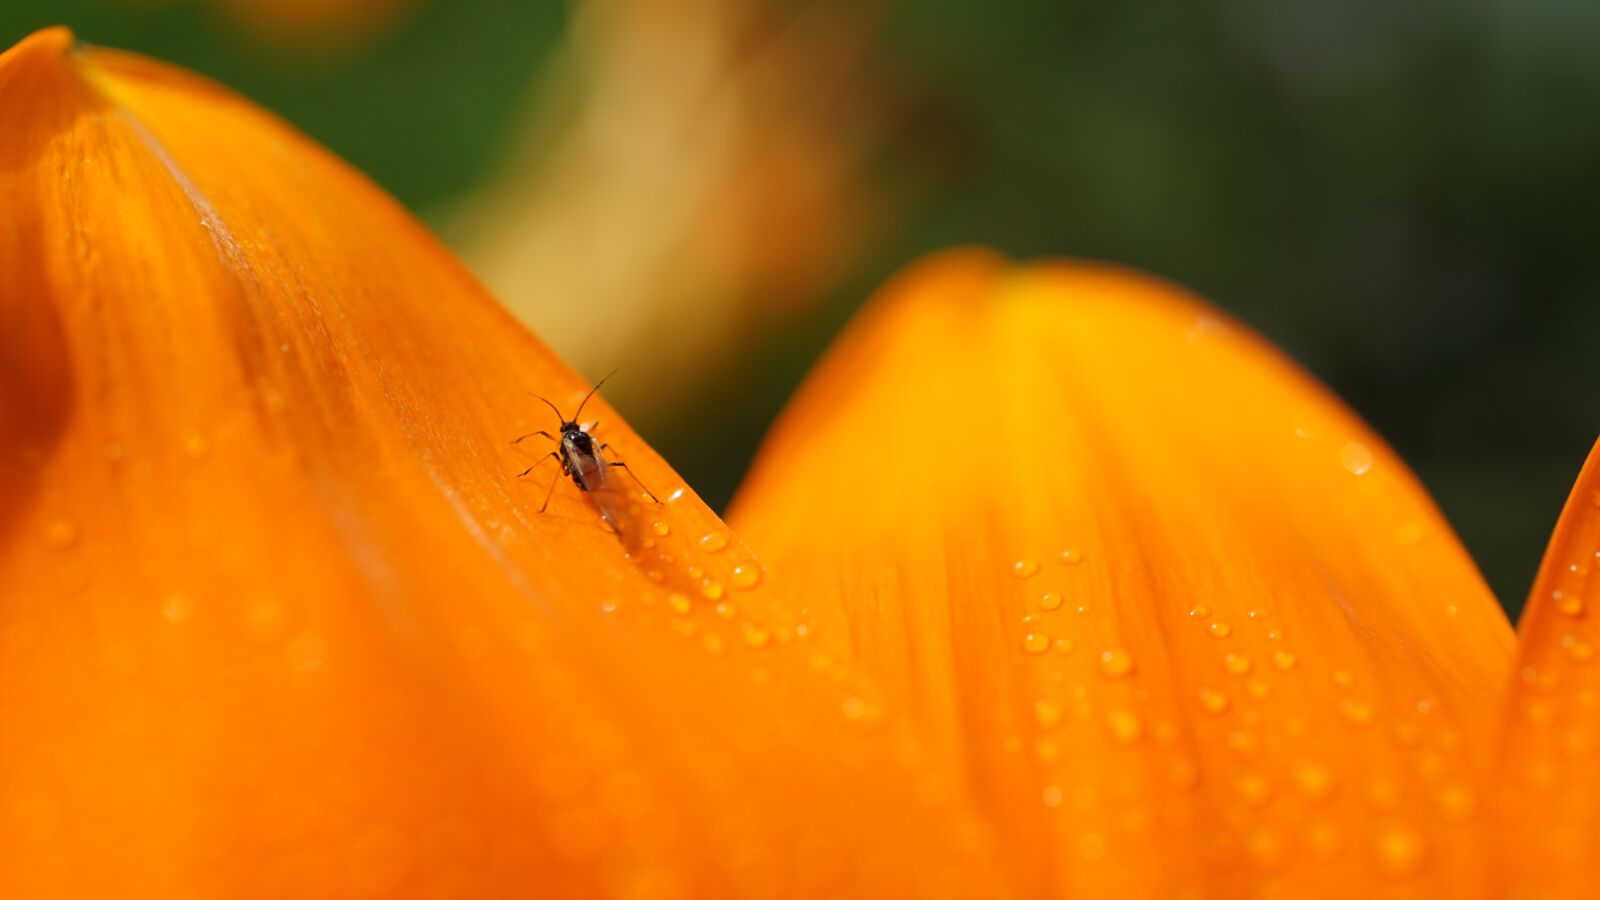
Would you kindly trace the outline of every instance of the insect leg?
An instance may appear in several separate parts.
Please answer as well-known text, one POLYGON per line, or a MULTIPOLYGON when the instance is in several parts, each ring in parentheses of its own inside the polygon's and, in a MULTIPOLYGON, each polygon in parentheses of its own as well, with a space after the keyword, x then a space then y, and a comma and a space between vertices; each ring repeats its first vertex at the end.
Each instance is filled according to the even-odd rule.
POLYGON ((540 465, 546 459, 553 457, 560 459, 559 454, 554 451, 552 451, 539 459, 536 463, 526 469, 522 472, 518 474, 518 478, 524 477, 529 474, 540 465))
POLYGON ((555 487, 562 481, 562 476, 559 472, 553 479, 546 496, 538 511, 541 515, 545 512, 552 497, 555 487))
POLYGON ((624 469, 635 481, 653 503, 660 504, 661 502, 651 490, 645 485, 625 462, 621 461, 613 461, 606 464, 610 467, 619 467, 624 469))
POLYGON ((556 440, 547 431, 541 430, 522 435, 511 442, 514 445, 530 437, 537 436, 543 436, 551 440, 556 440))

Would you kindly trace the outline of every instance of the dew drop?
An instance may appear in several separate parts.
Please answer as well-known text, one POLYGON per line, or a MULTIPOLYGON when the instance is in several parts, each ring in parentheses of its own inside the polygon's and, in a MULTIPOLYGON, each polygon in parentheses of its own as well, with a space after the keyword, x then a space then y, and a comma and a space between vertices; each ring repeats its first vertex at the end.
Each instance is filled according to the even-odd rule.
MULTIPOLYGON (((1060 559, 1063 564, 1070 565, 1076 565, 1082 562, 1082 555, 1079 551, 1072 549, 1064 549, 1060 555, 1060 559)), ((1596 556, 1600 556, 1599 552, 1596 556)))
POLYGON ((1038 563, 1031 559, 1021 559, 1014 563, 1012 569, 1014 574, 1022 578, 1027 578, 1031 577, 1037 573, 1039 569, 1038 563))
POLYGON ((1058 638, 1054 641, 1054 647, 1057 652, 1064 655, 1071 653, 1074 647, 1073 643, 1068 639, 1064 637, 1058 638))
POLYGON ((1336 777, 1333 771, 1324 765, 1308 760, 1300 760, 1293 765, 1292 775, 1299 792, 1312 802, 1319 802, 1331 796, 1336 785, 1336 777))
POLYGON ((71 547, 78 539, 78 530, 71 522, 64 520, 58 520, 49 525, 45 531, 44 538, 48 546, 55 549, 62 550, 71 547))
POLYGON ((1176 787, 1183 789, 1193 788, 1199 781, 1199 768, 1191 759, 1180 757, 1173 760, 1168 766, 1166 772, 1168 780, 1176 787))
POLYGON ((1225 622, 1218 621, 1211 624, 1208 629, 1211 635, 1215 638, 1227 638, 1231 633, 1231 627, 1225 622))
POLYGON ((1341 463, 1346 470, 1353 474, 1358 476, 1366 474, 1370 470, 1373 461, 1371 452, 1365 444, 1358 441, 1349 441, 1341 448, 1340 455, 1341 463))
POLYGON ((1107 725, 1114 738, 1121 742, 1130 744, 1138 741, 1142 735, 1144 730, 1143 718, 1134 710, 1116 709, 1107 714, 1107 725))
POLYGON ((1103 836, 1097 833, 1091 832, 1083 834, 1079 837, 1076 845, 1079 856, 1087 861, 1097 861, 1104 858, 1107 852, 1106 842, 1103 836))
POLYGON ((1198 690, 1198 696, 1201 706, 1205 711, 1214 715, 1219 715, 1226 712, 1230 706, 1230 701, 1226 694, 1210 688, 1203 687, 1198 690))
POLYGON ((1259 805, 1271 799, 1273 790, 1270 780, 1260 773, 1246 771, 1236 777, 1234 787, 1241 799, 1252 805, 1259 805))
POLYGON ((1259 748, 1259 742, 1253 733, 1243 729, 1237 729, 1227 735, 1226 741, 1230 749, 1243 756, 1252 756, 1259 748))
POLYGON ((1061 712, 1058 705, 1048 699, 1041 699, 1034 702, 1034 719, 1042 727, 1051 727, 1059 723, 1061 716, 1061 712))
POLYGON ((1209 616, 1211 611, 1208 607, 1202 604, 1197 604, 1189 610, 1188 615, 1193 618, 1199 619, 1203 619, 1209 616))
POLYGON ((1277 669, 1281 671, 1288 671, 1293 669, 1296 664, 1296 658, 1294 654, 1285 650, 1274 651, 1273 658, 1274 664, 1277 669))
POLYGON ((1051 647, 1051 641, 1048 635, 1038 632, 1029 632, 1023 636, 1022 647, 1027 653, 1038 654, 1046 652, 1051 647))
POLYGON ((1059 807, 1064 800, 1064 794, 1062 790, 1059 786, 1051 785, 1043 789, 1041 793, 1041 801, 1045 806, 1053 808, 1059 807))
POLYGON ((716 553, 728 547, 729 543, 727 538, 724 534, 716 532, 704 534, 699 540, 699 545, 705 552, 716 553))
POLYGON ((745 644, 754 649, 764 648, 770 643, 772 634, 769 629, 752 623, 747 623, 743 629, 743 636, 745 644))
POLYGON ((162 605, 162 614, 168 621, 177 624, 188 620, 192 614, 192 602, 188 596, 182 593, 174 593, 166 598, 162 605))
POLYGON ((1561 644, 1572 661, 1579 663, 1587 663, 1593 660, 1595 653, 1593 645, 1580 639, 1576 635, 1568 634, 1561 639, 1561 644))
POLYGON ((865 701, 858 697, 848 697, 841 705, 841 711, 846 719, 854 721, 859 720, 865 715, 866 709, 865 701))
POLYGON ((1252 679, 1246 683, 1247 691, 1252 698, 1259 700, 1267 698, 1271 694, 1271 689, 1269 684, 1258 679, 1252 679))
POLYGON ((1364 727, 1371 723, 1374 713, 1372 706, 1360 700, 1353 698, 1342 698, 1338 704, 1338 710, 1341 716, 1350 724, 1355 727, 1364 727))
POLYGON ((205 458, 210 452, 210 443, 198 430, 191 428, 184 432, 182 442, 184 454, 195 461, 205 458))
POLYGON ((702 646, 709 652, 713 654, 718 654, 722 652, 724 648, 724 641, 719 635, 713 634, 707 634, 702 639, 702 646))
POLYGON ((1457 783, 1449 783, 1442 786, 1436 794, 1436 800, 1442 812, 1449 818, 1458 820, 1466 818, 1475 811, 1477 804, 1476 794, 1471 787, 1457 783))
POLYGON ((1350 687, 1354 682, 1354 678, 1348 671, 1342 670, 1337 670, 1332 673, 1330 677, 1333 683, 1341 687, 1350 687))
POLYGON ((760 583, 762 576, 760 568, 752 564, 741 564, 734 567, 730 575, 730 582, 735 588, 748 590, 760 583))
POLYGON ((1380 823, 1373 832, 1373 852, 1379 867, 1389 874, 1399 876, 1412 874, 1420 868, 1424 860, 1426 847, 1422 836, 1408 825, 1395 822, 1380 823))
POLYGON ((1559 611, 1568 616, 1578 616, 1582 614, 1585 608, 1583 600, 1579 595, 1558 590, 1552 594, 1559 611))
POLYGON ((689 597, 680 593, 673 593, 668 596, 667 602, 672 611, 680 615, 688 615, 692 609, 692 604, 689 597))
POLYGON ((671 530, 669 524, 663 521, 656 521, 651 526, 651 530, 658 536, 667 536, 671 530))
POLYGON ((1229 652, 1223 657, 1223 667, 1229 674, 1240 675, 1247 674, 1251 668, 1251 661, 1241 654, 1229 652))
POLYGON ((1051 592, 1045 592, 1039 600, 1039 607, 1043 610, 1053 610, 1059 608, 1062 603, 1061 595, 1051 592))
POLYGON ((726 590, 719 582, 709 581, 702 585, 701 592, 707 598, 713 600, 718 600, 724 596, 726 590))
POLYGON ((731 604, 726 602, 719 602, 713 608, 715 613, 721 618, 731 620, 737 616, 737 608, 731 604))
POLYGON ((1116 649, 1109 649, 1101 653, 1099 659, 1099 667, 1102 673, 1111 677, 1125 677, 1134 670, 1134 661, 1131 655, 1124 650, 1116 649))

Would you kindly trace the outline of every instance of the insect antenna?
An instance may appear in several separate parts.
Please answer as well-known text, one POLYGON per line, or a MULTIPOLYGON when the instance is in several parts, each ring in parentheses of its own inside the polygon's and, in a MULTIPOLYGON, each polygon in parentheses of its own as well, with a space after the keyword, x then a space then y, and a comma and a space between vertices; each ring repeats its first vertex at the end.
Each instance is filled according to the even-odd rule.
POLYGON ((552 409, 558 417, 558 420, 564 423, 568 421, 555 404, 542 396, 529 391, 529 395, 534 397, 544 403, 552 409))
POLYGON ((577 421, 581 415, 584 406, 588 401, 599 389, 604 383, 619 370, 614 369, 598 381, 584 397, 573 417, 572 421, 577 421))

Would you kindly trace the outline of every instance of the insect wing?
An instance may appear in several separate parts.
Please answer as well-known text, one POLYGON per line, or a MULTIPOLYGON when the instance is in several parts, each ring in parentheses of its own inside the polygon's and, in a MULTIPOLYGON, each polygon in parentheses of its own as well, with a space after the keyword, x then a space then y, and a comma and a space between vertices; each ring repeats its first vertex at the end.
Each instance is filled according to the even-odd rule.
POLYGON ((598 465, 593 470, 584 472, 583 477, 587 495, 607 523, 617 534, 626 549, 636 551, 641 548, 649 526, 644 511, 646 501, 642 490, 618 470, 607 465, 603 457, 596 455, 598 465))

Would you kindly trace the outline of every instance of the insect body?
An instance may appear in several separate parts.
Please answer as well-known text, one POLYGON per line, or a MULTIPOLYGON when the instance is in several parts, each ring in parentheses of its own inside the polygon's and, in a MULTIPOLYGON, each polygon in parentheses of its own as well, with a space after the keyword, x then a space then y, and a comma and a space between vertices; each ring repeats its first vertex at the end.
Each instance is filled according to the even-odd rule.
POLYGON ((547 459, 556 458, 561 467, 561 473, 553 481, 538 512, 545 511, 562 476, 568 476, 594 503, 604 520, 620 535, 630 536, 634 529, 624 528, 627 514, 633 503, 625 487, 617 479, 614 469, 625 470, 652 503, 659 503, 624 461, 606 459, 610 445, 598 441, 591 433, 597 422, 578 423, 583 407, 610 375, 598 381, 584 398, 573 417, 569 420, 553 403, 542 397, 538 398, 552 408, 560 421, 559 432, 555 435, 543 430, 532 432, 513 440, 513 445, 533 436, 541 436, 556 442, 556 448, 517 476, 528 476, 547 459))

